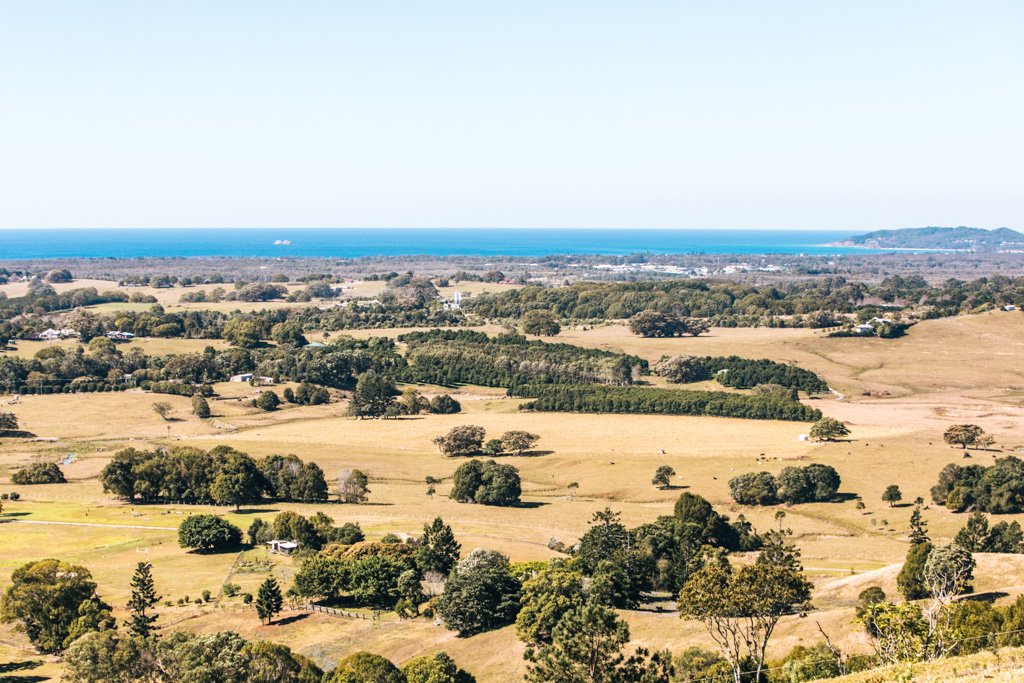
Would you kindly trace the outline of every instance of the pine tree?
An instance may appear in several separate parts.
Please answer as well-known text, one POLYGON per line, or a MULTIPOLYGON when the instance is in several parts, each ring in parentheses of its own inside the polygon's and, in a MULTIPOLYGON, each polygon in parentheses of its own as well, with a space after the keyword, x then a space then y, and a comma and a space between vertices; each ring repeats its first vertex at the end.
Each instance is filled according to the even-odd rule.
POLYGON ((915 507, 910 519, 910 529, 909 539, 912 545, 928 542, 930 539, 927 532, 927 523, 923 518, 921 505, 919 502, 915 507))
POLYGON ((269 625, 272 621, 274 615, 280 613, 283 603, 283 597, 279 586, 274 578, 270 577, 261 584, 255 601, 255 605, 257 613, 260 619, 269 625))
POLYGON ((131 615, 127 625, 133 635, 144 638, 148 637, 153 634, 154 629, 153 625, 157 618, 157 614, 147 614, 147 610, 152 609, 158 602, 160 598, 156 593, 151 570, 153 565, 141 561, 137 566, 131 581, 132 594, 128 605, 131 615))
POLYGON ((424 526, 424 530, 417 556, 417 564, 423 573, 436 572, 446 575, 452 570, 460 556, 461 546, 457 541, 450 526, 444 523, 442 518, 438 517, 430 524, 424 526))

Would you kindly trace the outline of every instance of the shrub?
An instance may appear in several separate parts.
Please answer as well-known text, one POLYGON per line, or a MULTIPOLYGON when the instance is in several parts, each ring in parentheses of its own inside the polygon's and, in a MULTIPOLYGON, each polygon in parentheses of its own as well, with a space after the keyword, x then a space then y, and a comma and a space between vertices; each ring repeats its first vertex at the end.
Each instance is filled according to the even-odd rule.
POLYGON ((461 404, 456 400, 446 393, 435 397, 430 401, 430 412, 436 414, 455 414, 461 412, 461 404))
POLYGON ((253 405, 258 408, 264 411, 272 411, 277 409, 281 403, 280 399, 275 392, 267 390, 269 391, 263 391, 254 401, 253 405))

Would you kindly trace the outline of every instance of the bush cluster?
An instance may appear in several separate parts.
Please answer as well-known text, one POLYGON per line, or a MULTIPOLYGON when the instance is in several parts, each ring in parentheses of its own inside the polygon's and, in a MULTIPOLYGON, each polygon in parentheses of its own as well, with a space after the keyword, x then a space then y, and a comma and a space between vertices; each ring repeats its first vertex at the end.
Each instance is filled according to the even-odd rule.
POLYGON ((841 483, 840 477, 833 467, 821 464, 812 464, 804 467, 786 467, 776 476, 764 471, 741 474, 729 481, 731 495, 737 503, 748 505, 773 505, 779 503, 795 504, 810 502, 826 502, 834 499, 841 483))
POLYGON ((959 513, 970 508, 985 512, 1000 514, 1010 514, 1024 511, 1024 461, 1014 455, 998 459, 992 466, 976 465, 960 466, 953 463, 947 465, 941 470, 937 484, 930 491, 934 502, 959 513))

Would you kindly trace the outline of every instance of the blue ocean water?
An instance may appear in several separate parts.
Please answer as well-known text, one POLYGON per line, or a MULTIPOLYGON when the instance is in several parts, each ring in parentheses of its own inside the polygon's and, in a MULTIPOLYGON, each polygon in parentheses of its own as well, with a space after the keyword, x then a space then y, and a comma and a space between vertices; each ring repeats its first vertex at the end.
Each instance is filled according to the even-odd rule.
POLYGON ((166 257, 344 257, 411 255, 542 256, 556 254, 585 254, 618 255, 641 252, 665 254, 822 254, 867 253, 865 249, 822 246, 852 236, 852 232, 775 230, 578 229, 350 228, 326 229, 300 228, 164 229, 0 229, 0 259, 166 257))

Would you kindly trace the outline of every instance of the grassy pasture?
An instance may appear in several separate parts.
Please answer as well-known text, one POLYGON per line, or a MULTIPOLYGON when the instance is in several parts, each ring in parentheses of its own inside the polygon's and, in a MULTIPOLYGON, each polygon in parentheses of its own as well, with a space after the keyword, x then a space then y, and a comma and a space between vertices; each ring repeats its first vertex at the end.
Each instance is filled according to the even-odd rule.
MULTIPOLYGON (((495 547, 517 560, 545 559, 550 537, 571 541, 584 531, 593 512, 610 505, 632 526, 668 513, 683 487, 701 494, 733 518, 742 513, 760 529, 775 526, 775 509, 738 506, 729 498, 727 480, 739 473, 817 462, 834 465, 844 479, 840 492, 861 495, 867 509, 858 512, 853 499, 783 508, 817 588, 813 618, 783 620, 773 647, 776 654, 817 640, 816 619, 847 649, 864 649, 865 643, 850 622, 857 592, 870 585, 881 585, 891 596, 906 543, 910 505, 889 508, 879 497, 889 483, 899 484, 905 503, 927 494, 945 463, 962 461, 961 452, 942 444, 941 432, 950 422, 975 421, 997 437, 998 451, 973 453, 971 462, 985 463, 1024 444, 1024 376, 1018 362, 1024 342, 1024 316, 995 313, 920 323, 902 340, 826 339, 810 330, 722 329, 694 339, 639 339, 620 326, 565 331, 558 340, 594 347, 620 349, 656 361, 662 354, 737 355, 794 362, 820 373, 845 398, 827 397, 813 401, 824 413, 850 422, 850 441, 819 445, 800 440, 806 424, 703 417, 522 413, 501 389, 419 387, 427 396, 450 391, 465 407, 461 415, 361 421, 344 416, 344 403, 263 413, 244 404, 259 390, 237 383, 216 386, 224 400, 210 402, 215 417, 204 421, 189 415, 189 399, 137 392, 23 397, 13 408, 26 429, 53 440, 7 439, 0 443, 0 491, 20 490, 25 499, 6 504, 0 530, 5 552, 0 561, 0 589, 13 568, 26 561, 52 555, 84 564, 96 575, 103 597, 119 608, 125 602, 130 571, 141 558, 153 562, 159 592, 172 601, 210 589, 215 596, 239 554, 197 555, 178 549, 174 530, 184 514, 201 510, 221 513, 242 527, 287 509, 309 515, 320 508, 339 522, 358 521, 371 540, 393 531, 415 532, 437 514, 453 525, 464 549, 495 547), (253 454, 292 453, 318 462, 330 479, 342 468, 357 467, 370 474, 370 503, 365 505, 267 505, 240 513, 219 507, 128 506, 103 493, 96 477, 112 453, 122 446, 189 445, 206 448, 223 443, 253 454), (501 458, 521 469, 526 507, 500 508, 459 504, 447 499, 448 482, 428 498, 424 477, 449 477, 461 460, 442 457, 429 440, 458 424, 480 424, 491 437, 515 428, 541 435, 536 456, 501 458), (12 470, 36 459, 59 461, 73 451, 78 458, 63 467, 70 484, 12 488, 8 478, 12 470), (655 490, 649 479, 660 464, 669 464, 679 473, 674 490, 655 490), (175 422, 165 422, 150 409, 158 399, 173 403, 175 422), (580 485, 574 497, 566 487, 571 481, 580 485)), ((163 608, 162 623, 196 631, 233 629, 250 638, 273 638, 329 665, 355 649, 369 649, 398 661, 443 648, 483 681, 516 681, 522 672, 521 647, 510 628, 462 640, 426 619, 400 624, 391 614, 377 622, 288 611, 289 623, 265 627, 236 598, 207 605, 163 608)), ((627 612, 635 643, 676 649, 707 640, 699 624, 682 623, 671 611, 627 612)), ((981 555, 976 573, 978 591, 1024 592, 1024 562, 1015 557, 981 555)), ((932 506, 925 514, 932 537, 941 542, 953 537, 966 518, 932 506)), ((200 351, 207 340, 138 340, 174 351, 200 351)), ((274 557, 271 570, 287 586, 295 569, 291 560, 274 557)), ((251 591, 265 572, 232 573, 232 581, 251 591)), ((25 645, 22 637, 0 626, 0 646, 25 645)), ((358 336, 402 331, 355 331, 358 336)), ((263 559, 259 549, 246 558, 263 559)))

